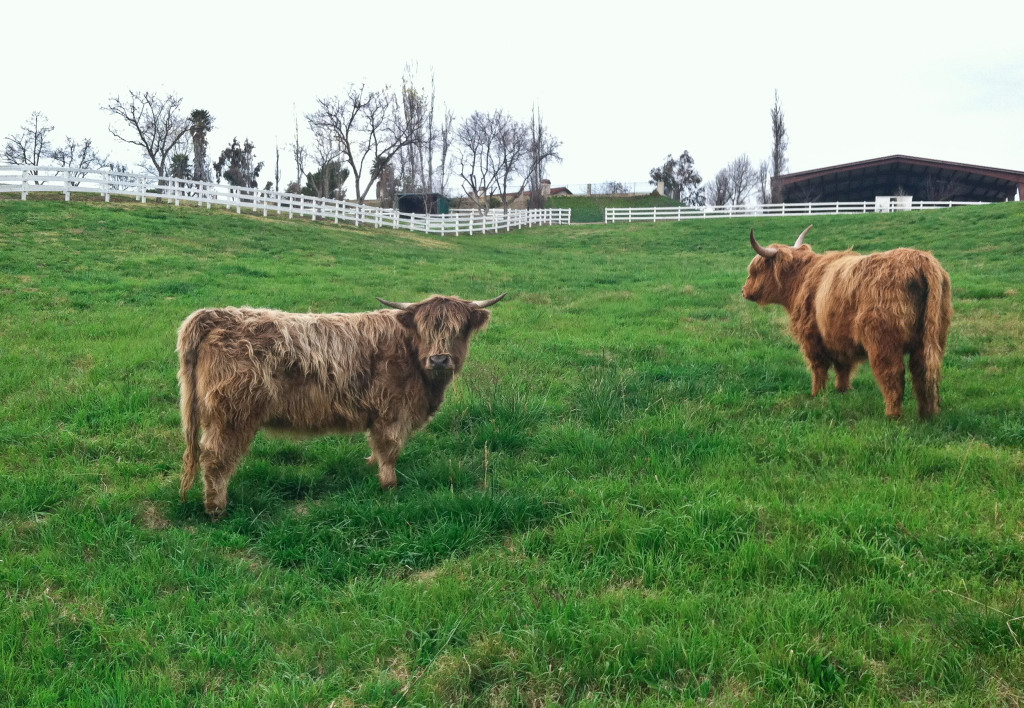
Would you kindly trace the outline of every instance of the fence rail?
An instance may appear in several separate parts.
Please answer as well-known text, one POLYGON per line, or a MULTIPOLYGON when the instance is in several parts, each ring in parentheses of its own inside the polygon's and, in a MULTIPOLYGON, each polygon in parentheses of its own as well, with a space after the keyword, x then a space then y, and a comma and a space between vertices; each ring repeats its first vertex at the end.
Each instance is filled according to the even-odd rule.
POLYGON ((407 213, 349 202, 274 191, 223 186, 213 183, 128 173, 53 167, 0 166, 0 192, 20 192, 22 200, 27 200, 30 193, 63 192, 66 201, 70 201, 72 193, 97 193, 109 202, 111 195, 131 197, 144 203, 149 199, 162 199, 177 205, 184 201, 211 207, 261 212, 264 217, 273 212, 294 217, 351 222, 355 224, 411 230, 431 234, 459 236, 506 231, 534 226, 571 223, 571 209, 493 210, 486 213, 468 213, 429 215, 407 213))
POLYGON ((801 215, 818 214, 854 214, 934 209, 965 205, 978 205, 986 202, 930 201, 913 201, 897 198, 881 197, 873 201, 851 202, 771 204, 761 205, 734 205, 695 207, 667 207, 605 208, 605 223, 649 221, 675 221, 691 219, 801 215))
MULTIPOLYGON (((358 225, 395 228, 445 236, 454 236, 501 232, 541 225, 571 224, 571 209, 493 210, 484 213, 474 210, 456 210, 449 214, 429 215, 407 213, 344 201, 266 190, 231 187, 208 182, 155 177, 151 175, 71 168, 7 166, 0 165, 0 192, 20 193, 22 201, 32 193, 61 192, 68 201, 73 193, 97 193, 109 202, 112 194, 130 197, 144 203, 149 199, 161 199, 178 204, 184 201, 212 207, 259 212, 266 216, 271 212, 295 217, 349 222, 358 225)), ((829 214, 853 214, 934 209, 987 203, 954 201, 914 201, 909 197, 879 196, 875 201, 691 207, 617 207, 604 209, 604 223, 684 220, 692 219, 829 214)))

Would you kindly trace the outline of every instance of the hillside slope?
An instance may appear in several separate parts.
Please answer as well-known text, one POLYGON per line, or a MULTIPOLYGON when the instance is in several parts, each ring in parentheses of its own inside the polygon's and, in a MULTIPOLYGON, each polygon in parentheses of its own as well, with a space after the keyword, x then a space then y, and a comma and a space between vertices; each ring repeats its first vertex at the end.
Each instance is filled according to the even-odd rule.
POLYGON ((0 703, 7 705, 627 705, 839 703, 997 705, 1024 701, 1024 549, 1024 409, 1019 386, 1024 377, 1024 208, 1016 204, 879 215, 816 217, 808 241, 817 250, 916 247, 932 250, 953 276, 955 314, 942 381, 943 412, 933 422, 919 423, 911 400, 904 421, 888 422, 869 368, 862 367, 849 394, 809 397, 810 379, 780 308, 758 308, 739 294, 752 253, 746 236, 753 227, 761 243, 790 242, 807 224, 805 217, 541 228, 458 240, 173 206, 41 201, 0 202, 0 593, 0 703), (197 488, 183 505, 176 498, 182 454, 174 346, 179 322, 199 306, 249 305, 299 311, 358 311, 439 292, 481 299, 508 290, 435 420, 412 439, 399 461, 399 490, 382 494, 359 437, 298 441, 260 435, 231 485, 227 519, 207 522, 197 488))

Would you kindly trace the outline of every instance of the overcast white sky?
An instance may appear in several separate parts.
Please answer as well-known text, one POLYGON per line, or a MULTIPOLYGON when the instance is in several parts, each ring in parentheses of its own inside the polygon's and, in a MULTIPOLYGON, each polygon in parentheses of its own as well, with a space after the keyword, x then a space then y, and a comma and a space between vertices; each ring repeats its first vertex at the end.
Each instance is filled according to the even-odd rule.
POLYGON ((48 116, 55 139, 92 137, 102 150, 134 166, 141 156, 137 149, 117 143, 107 131, 112 118, 100 109, 112 97, 135 89, 180 94, 185 109, 206 108, 216 118, 209 151, 215 156, 235 136, 250 139, 266 165, 260 179, 273 179, 274 142, 280 144, 283 176, 295 173, 286 146, 318 97, 341 95, 349 82, 399 85, 406 64, 416 64, 423 85, 435 76, 437 97, 462 119, 474 110, 502 109, 525 120, 537 104, 552 134, 562 140, 563 162, 548 168, 553 185, 611 181, 642 182, 666 154, 689 150, 705 180, 743 152, 757 165, 770 151, 769 109, 778 90, 789 135, 790 172, 898 153, 1024 171, 1024 2, 822 2, 661 2, 417 2, 271 2, 223 0, 152 3, 14 0, 0 12, 3 77, 0 86, 0 136, 12 135, 36 109, 48 116))

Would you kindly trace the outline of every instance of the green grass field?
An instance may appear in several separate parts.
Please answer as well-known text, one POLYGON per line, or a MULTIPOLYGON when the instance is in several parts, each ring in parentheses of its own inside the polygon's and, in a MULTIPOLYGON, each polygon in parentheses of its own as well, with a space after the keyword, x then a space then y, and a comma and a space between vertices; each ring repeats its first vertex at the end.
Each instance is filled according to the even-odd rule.
POLYGON ((546 204, 546 208, 567 208, 572 209, 572 223, 604 223, 604 209, 610 207, 616 208, 667 207, 678 207, 680 203, 665 196, 653 194, 652 195, 632 196, 597 195, 591 196, 584 195, 562 196, 549 197, 546 204))
POLYGON ((1024 699, 1024 402, 1024 204, 1006 204, 926 212, 816 218, 808 240, 815 249, 918 247, 933 251, 952 275, 955 315, 944 367, 942 414, 922 424, 911 399, 902 422, 884 419, 882 397, 865 365, 848 394, 810 397, 810 380, 781 308, 759 308, 739 296, 751 254, 746 232, 753 226, 761 243, 793 242, 807 218, 556 227, 457 239, 248 216, 201 208, 40 200, 0 202, 0 705, 34 706, 757 705, 834 704, 1019 705, 1024 699), (507 291, 435 421, 411 440, 399 461, 399 490, 381 493, 361 436, 296 441, 260 435, 232 483, 227 518, 213 525, 203 515, 199 484, 182 505, 177 498, 181 453, 174 345, 179 322, 196 307, 244 304, 300 311, 360 311, 378 306, 373 296, 412 301, 436 292, 483 299, 507 291))

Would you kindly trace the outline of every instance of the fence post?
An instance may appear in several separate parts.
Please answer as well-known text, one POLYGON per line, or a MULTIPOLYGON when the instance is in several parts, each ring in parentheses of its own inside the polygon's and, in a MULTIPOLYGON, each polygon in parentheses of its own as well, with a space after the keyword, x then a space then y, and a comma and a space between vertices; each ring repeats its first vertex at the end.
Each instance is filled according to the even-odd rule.
POLYGON ((28 178, 29 170, 23 170, 22 175, 22 201, 27 200, 28 186, 28 178))

